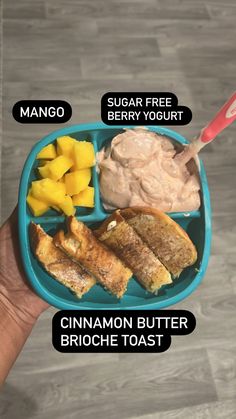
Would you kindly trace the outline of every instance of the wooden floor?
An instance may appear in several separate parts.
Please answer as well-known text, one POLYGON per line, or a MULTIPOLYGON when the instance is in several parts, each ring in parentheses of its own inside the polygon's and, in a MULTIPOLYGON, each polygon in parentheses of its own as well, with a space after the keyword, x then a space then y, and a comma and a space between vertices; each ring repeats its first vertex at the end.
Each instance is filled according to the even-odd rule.
MULTIPOLYGON (((48 0, 5 0, 3 11, 3 134, 2 157, 2 221, 8 216, 16 203, 19 178, 24 161, 34 142, 58 126, 20 125, 12 119, 11 108, 18 99, 67 99, 73 106, 72 124, 100 119, 100 96, 108 90, 172 91, 177 94, 181 103, 190 107, 193 112, 193 121, 189 126, 176 129, 188 138, 198 133, 228 96, 235 90, 236 58, 236 4, 234 0, 48 0)), ((166 353, 157 355, 149 354, 100 354, 68 355, 57 353, 51 346, 51 318, 55 310, 51 309, 41 317, 14 367, 0 396, 0 419, 36 418, 45 419, 101 419, 148 419, 191 418, 236 419, 236 227, 235 221, 236 207, 235 185, 236 173, 236 124, 233 125, 202 153, 210 184, 213 212, 213 234, 212 255, 207 273, 202 284, 195 293, 176 307, 191 310, 197 318, 197 327, 193 335, 173 338, 171 349, 166 353)))

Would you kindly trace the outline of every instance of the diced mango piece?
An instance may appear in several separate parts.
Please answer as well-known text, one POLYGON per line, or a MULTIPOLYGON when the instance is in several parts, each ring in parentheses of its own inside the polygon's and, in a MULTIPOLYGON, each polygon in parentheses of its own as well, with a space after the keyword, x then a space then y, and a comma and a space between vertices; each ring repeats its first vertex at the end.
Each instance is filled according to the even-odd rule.
POLYGON ((65 196, 65 192, 64 194, 65 187, 63 183, 60 183, 48 178, 32 182, 32 196, 35 198, 47 203, 49 205, 57 205, 64 201, 65 196))
POLYGON ((42 159, 42 161, 41 159, 38 165, 38 167, 41 167, 46 165, 50 160, 46 160, 42 159))
POLYGON ((74 206, 73 205, 72 198, 70 196, 66 195, 64 201, 60 204, 60 208, 64 213, 65 215, 70 216, 75 214, 76 210, 74 206))
POLYGON ((64 173, 66 173, 73 164, 73 160, 67 157, 63 156, 59 156, 51 161, 49 161, 46 165, 38 167, 38 169, 39 173, 42 178, 49 178, 53 180, 59 180, 63 177, 64 173))
POLYGON ((78 194, 74 195, 72 198, 73 204, 76 206, 90 207, 90 208, 94 207, 94 188, 90 186, 87 187, 87 188, 82 191, 78 194))
POLYGON ((75 145, 74 146, 74 150, 75 170, 78 170, 87 168, 91 167, 95 165, 95 154, 93 144, 89 142, 85 141, 77 141, 75 145))
POLYGON ((71 167, 69 171, 72 172, 79 170, 76 168, 75 162, 72 167, 71 167))
POLYGON ((65 177, 66 193, 69 195, 73 195, 77 194, 83 190, 87 188, 91 179, 91 170, 92 169, 89 168, 85 169, 79 170, 66 174, 65 177))
POLYGON ((66 195, 66 186, 64 182, 62 182, 59 180, 59 181, 55 183, 57 183, 57 187, 61 190, 64 195, 66 195))
POLYGON ((68 136, 63 136, 58 138, 57 139, 57 151, 58 155, 63 155, 68 157, 72 157, 74 145, 77 141, 73 138, 68 136))
POLYGON ((46 212, 48 211, 49 207, 46 203, 39 200, 35 198, 31 195, 31 190, 30 190, 26 199, 31 211, 33 214, 33 215, 37 217, 42 215, 46 212))
POLYGON ((42 159, 51 160, 55 158, 56 158, 57 154, 56 153, 56 149, 54 145, 52 144, 50 144, 46 146, 37 154, 36 159, 42 159))
POLYGON ((70 168, 73 164, 73 160, 65 156, 61 155, 62 156, 57 157, 51 161, 45 166, 44 165, 43 169, 39 168, 39 170, 40 174, 44 173, 48 176, 42 176, 44 177, 48 177, 54 180, 58 180, 63 177, 63 176, 70 168))
POLYGON ((39 167, 38 166, 38 171, 41 177, 44 178, 50 178, 50 172, 47 166, 47 163, 45 166, 39 167))

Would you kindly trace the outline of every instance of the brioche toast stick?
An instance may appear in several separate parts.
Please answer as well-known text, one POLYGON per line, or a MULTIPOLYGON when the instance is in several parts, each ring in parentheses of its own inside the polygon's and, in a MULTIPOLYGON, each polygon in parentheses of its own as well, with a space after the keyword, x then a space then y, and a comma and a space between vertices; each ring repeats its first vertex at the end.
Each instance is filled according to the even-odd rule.
POLYGON ((131 270, 125 266, 123 264, 118 257, 95 237, 90 229, 74 217, 68 217, 68 232, 65 236, 64 231, 60 231, 55 235, 54 240, 55 245, 65 252, 76 261, 80 263, 83 267, 95 277, 99 283, 105 287, 106 289, 119 298, 121 298, 126 291, 128 282, 132 274, 131 270))
POLYGON ((95 283, 95 279, 76 263, 71 260, 68 256, 54 245, 53 238, 46 233, 41 227, 41 226, 31 222, 30 227, 30 233, 31 245, 34 253, 39 262, 44 266, 45 270, 59 282, 66 286, 68 288, 80 299, 95 283))
POLYGON ((172 282, 170 274, 164 266, 142 240, 135 231, 124 219, 118 209, 101 225, 99 229, 95 230, 94 233, 98 238, 114 251, 117 255, 133 272, 140 283, 150 292, 156 292, 161 286, 172 282))
POLYGON ((145 207, 132 207, 130 208, 122 209, 120 212, 124 218, 134 229, 141 238, 166 267, 169 272, 171 272, 174 277, 178 277, 183 269, 194 264, 197 259, 197 252, 194 245, 185 231, 173 220, 169 216, 157 209, 145 207))

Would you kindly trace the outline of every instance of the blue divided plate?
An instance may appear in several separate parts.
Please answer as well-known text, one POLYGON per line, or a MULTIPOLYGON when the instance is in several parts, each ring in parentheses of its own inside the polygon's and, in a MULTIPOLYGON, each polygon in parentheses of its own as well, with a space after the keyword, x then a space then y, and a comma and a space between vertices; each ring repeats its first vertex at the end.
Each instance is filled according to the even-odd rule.
MULTIPOLYGON (((136 280, 131 279, 126 293, 120 301, 103 290, 101 286, 96 285, 79 301, 67 288, 60 284, 50 276, 46 272, 34 256, 31 250, 29 236, 29 225, 31 221, 40 224, 46 232, 53 235, 59 228, 64 227, 65 217, 60 215, 55 211, 51 210, 42 217, 33 217, 26 203, 26 198, 31 181, 36 179, 36 173, 35 169, 37 166, 36 155, 43 147, 56 140, 56 138, 65 135, 69 135, 80 140, 88 140, 94 144, 95 151, 99 150, 116 135, 122 131, 122 126, 114 126, 110 127, 98 122, 67 127, 54 132, 37 142, 29 154, 22 173, 19 192, 19 225, 20 247, 24 268, 29 281, 37 294, 52 305, 60 309, 112 309, 116 310, 127 309, 160 309, 177 303, 188 296, 200 283, 205 273, 210 253, 211 235, 211 215, 209 191, 203 164, 200 160, 200 171, 202 202, 200 210, 189 213, 170 213, 171 218, 181 225, 191 238, 198 251, 198 259, 195 265, 184 270, 178 279, 171 284, 163 287, 157 295, 149 293, 142 288, 136 280)), ((95 188, 95 209, 77 208, 76 216, 90 227, 94 223, 103 221, 109 214, 103 208, 99 192, 99 180, 95 168, 93 168, 92 183, 95 188)), ((187 140, 179 134, 170 129, 152 126, 148 128, 156 133, 165 135, 182 144, 187 144, 187 140)))

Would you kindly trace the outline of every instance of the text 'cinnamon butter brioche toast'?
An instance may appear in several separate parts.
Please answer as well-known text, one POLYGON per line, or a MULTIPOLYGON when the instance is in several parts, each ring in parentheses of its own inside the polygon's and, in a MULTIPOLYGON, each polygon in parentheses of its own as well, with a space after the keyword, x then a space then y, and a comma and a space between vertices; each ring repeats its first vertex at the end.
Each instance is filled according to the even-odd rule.
POLYGON ((109 249, 95 237, 90 229, 74 217, 68 217, 67 221, 68 229, 68 233, 66 234, 61 230, 55 235, 54 240, 55 245, 65 252, 76 261, 77 261, 89 272, 97 279, 97 281, 113 294, 120 298, 122 297, 126 290, 128 282, 132 274, 131 270, 123 264, 121 260, 109 249))
POLYGON ((101 225, 99 229, 95 230, 94 233, 97 237, 116 253, 119 258, 131 269, 140 283, 150 292, 155 292, 163 285, 168 284, 172 282, 170 273, 167 270, 154 254, 142 240, 131 226, 127 223, 118 210, 117 210, 101 225))
POLYGON ((36 257, 44 267, 46 271, 58 281, 67 287, 80 299, 86 292, 88 292, 95 283, 95 279, 89 274, 78 264, 71 260, 67 255, 54 245, 52 236, 50 236, 38 225, 31 223, 30 228, 30 236, 32 249, 36 257))
POLYGON ((170 273, 175 277, 179 276, 183 269, 194 264, 197 259, 197 252, 194 245, 185 231, 173 220, 163 212, 157 209, 146 207, 130 207, 119 211, 129 225, 133 227, 136 232, 165 266, 170 273))

